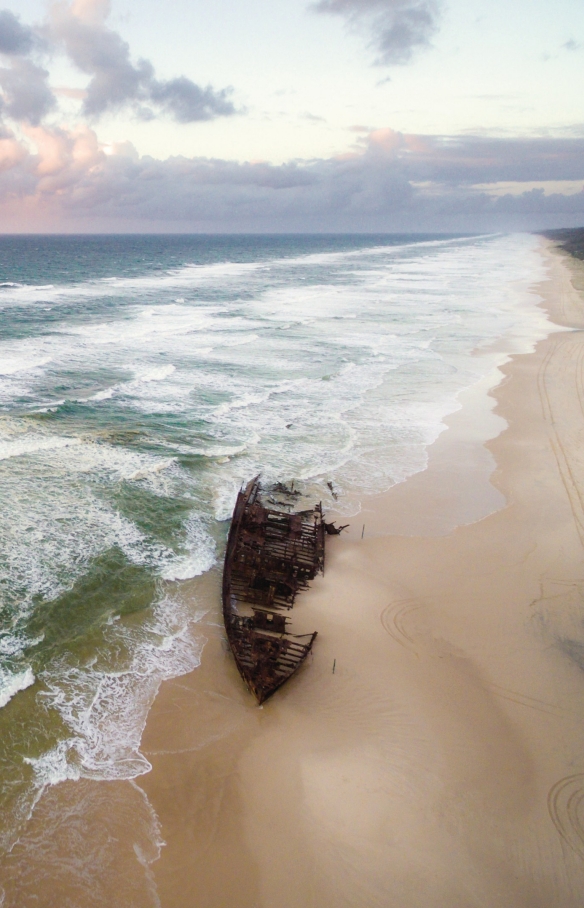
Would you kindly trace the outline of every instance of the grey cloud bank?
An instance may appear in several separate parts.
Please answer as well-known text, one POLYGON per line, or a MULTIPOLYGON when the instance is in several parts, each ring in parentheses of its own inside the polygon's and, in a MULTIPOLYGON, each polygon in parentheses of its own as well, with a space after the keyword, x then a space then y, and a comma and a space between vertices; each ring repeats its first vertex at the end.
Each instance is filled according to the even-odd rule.
POLYGON ((39 152, 33 155, 8 138, 0 142, 12 162, 0 175, 0 210, 5 231, 19 230, 19 212, 26 211, 27 229, 135 231, 167 230, 213 232, 262 231, 464 231, 536 229, 584 223, 584 191, 568 194, 531 189, 513 194, 494 194, 472 184, 501 181, 584 179, 584 139, 555 140, 541 139, 522 140, 404 136, 386 129, 371 134, 365 150, 340 157, 279 165, 243 163, 210 159, 175 157, 162 161, 136 155, 128 145, 117 154, 106 154, 90 130, 75 134, 38 129, 32 133, 39 152))
POLYGON ((229 116, 238 112, 230 99, 231 89, 214 90, 210 85, 203 89, 185 77, 178 77, 173 79, 165 81, 152 80, 148 85, 148 99, 170 113, 180 123, 208 120, 220 116, 229 116))
POLYGON ((477 136, 450 137, 446 136, 408 136, 387 129, 372 132, 366 141, 369 154, 394 161, 408 179, 419 181, 427 180, 454 185, 516 181, 521 182, 569 180, 584 180, 584 137, 497 138, 477 136))

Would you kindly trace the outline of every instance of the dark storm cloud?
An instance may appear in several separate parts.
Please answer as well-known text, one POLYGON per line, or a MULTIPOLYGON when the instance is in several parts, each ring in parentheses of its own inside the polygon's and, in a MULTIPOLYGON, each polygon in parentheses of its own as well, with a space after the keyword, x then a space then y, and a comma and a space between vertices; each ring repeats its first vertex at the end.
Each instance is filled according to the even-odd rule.
POLYGON ((318 12, 343 16, 351 27, 361 31, 365 30, 369 37, 369 45, 376 53, 376 63, 386 65, 407 63, 417 48, 427 46, 438 27, 441 4, 436 0, 320 0, 312 6, 318 12))
POLYGON ((20 55, 27 54, 33 48, 34 42, 34 33, 29 27, 22 25, 19 19, 9 10, 0 10, 0 53, 7 55, 20 55))
POLYGON ((113 111, 130 105, 141 118, 150 119, 161 111, 170 115, 179 122, 184 123, 206 120, 234 114, 235 108, 229 97, 229 89, 215 90, 210 86, 202 87, 183 76, 166 81, 156 79, 153 65, 150 61, 142 59, 134 63, 131 58, 129 45, 114 31, 104 24, 108 9, 107 4, 77 4, 72 7, 63 2, 53 6, 49 33, 54 42, 63 46, 67 55, 77 68, 91 77, 84 102, 84 114, 94 118, 108 111, 113 111))

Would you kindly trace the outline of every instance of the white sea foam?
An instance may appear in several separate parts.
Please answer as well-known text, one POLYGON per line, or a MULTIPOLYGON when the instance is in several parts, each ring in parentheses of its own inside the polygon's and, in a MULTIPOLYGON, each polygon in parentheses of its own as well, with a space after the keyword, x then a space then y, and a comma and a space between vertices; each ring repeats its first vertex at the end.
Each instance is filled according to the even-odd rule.
POLYGON ((263 393, 249 393, 240 398, 236 398, 230 401, 220 404, 215 410, 213 415, 216 417, 221 417, 236 409, 243 409, 263 403, 269 398, 271 392, 263 393))
POLYGON ((116 388, 112 387, 95 393, 95 394, 87 398, 83 398, 82 400, 86 400, 103 401, 111 399, 115 393, 116 388))
POLYGON ((4 707, 12 698, 17 693, 31 686, 35 682, 35 678, 31 668, 27 668, 20 672, 14 674, 0 668, 0 708, 4 707))
POLYGON ((51 358, 41 353, 37 355, 27 355, 25 348, 20 356, 16 350, 12 356, 10 353, 5 354, 0 362, 0 375, 5 376, 13 375, 21 372, 25 372, 42 367, 51 361, 51 358))
POLYGON ((151 369, 139 376, 140 380, 144 382, 162 381, 171 375, 176 369, 175 365, 169 364, 170 365, 161 366, 157 368, 151 369))
POLYGON ((191 513, 186 523, 186 537, 185 546, 187 550, 186 554, 174 558, 162 569, 161 576, 167 580, 184 580, 199 576, 209 570, 215 562, 216 554, 215 544, 206 529, 200 517, 195 513, 191 513))
MULTIPOLYGON (((183 288, 202 287, 218 285, 241 284, 259 275, 263 277, 280 268, 331 266, 344 262, 359 261, 364 258, 389 256, 397 259, 409 250, 440 249, 476 244, 477 240, 489 237, 478 237, 430 240, 421 242, 413 241, 387 246, 378 246, 333 252, 312 253, 253 262, 222 262, 204 265, 194 263, 144 276, 123 278, 115 277, 93 280, 66 285, 39 285, 7 282, 0 287, 0 306, 27 305, 50 302, 57 303, 83 299, 97 299, 114 293, 121 297, 161 291, 171 292, 183 288)), ((184 297, 174 299, 178 303, 182 302, 184 297)))
POLYGON ((158 474, 176 464, 176 458, 168 458, 163 460, 159 460, 146 466, 141 468, 128 476, 128 480, 140 480, 150 478, 154 474, 158 474))
MULTIPOLYGON (((174 459, 135 451, 97 439, 61 439, 43 431, 17 433, 13 420, 0 420, 0 451, 5 458, 11 456, 16 463, 9 468, 6 461, 0 460, 9 469, 0 485, 0 504, 5 519, 0 534, 0 567, 7 583, 19 590, 20 609, 23 616, 36 595, 53 599, 81 575, 91 559, 117 545, 131 562, 150 566, 159 573, 183 576, 188 562, 189 577, 207 570, 213 543, 200 520, 191 541, 195 547, 190 555, 180 554, 146 533, 98 494, 100 484, 107 486, 122 481, 139 484, 157 495, 173 495, 189 481, 174 459), (22 589, 22 578, 26 580, 26 594, 22 589)), ((185 546, 189 545, 190 525, 185 528, 185 546)))
POLYGON ((81 777, 99 779, 132 779, 150 770, 150 763, 140 751, 140 740, 148 711, 162 680, 189 672, 198 665, 204 640, 195 626, 202 615, 179 597, 164 596, 155 606, 152 616, 139 627, 118 622, 106 628, 111 649, 123 649, 130 653, 126 665, 110 668, 97 664, 81 666, 64 662, 41 674, 46 689, 39 695, 50 708, 57 710, 71 735, 40 757, 28 760, 33 769, 39 787, 81 777))
POLYGON ((11 439, 4 439, 0 438, 0 460, 32 454, 42 451, 48 451, 66 448, 80 443, 80 439, 67 437, 53 436, 40 436, 35 433, 22 433, 11 439))
POLYGON ((158 347, 165 339, 169 342, 178 336, 183 336, 195 333, 199 336, 204 336, 205 329, 212 329, 215 324, 216 307, 179 305, 171 302, 163 306, 152 306, 145 310, 142 306, 133 306, 124 314, 128 316, 121 322, 117 320, 105 322, 99 321, 88 324, 68 326, 59 332, 68 338, 79 338, 79 344, 84 339, 100 345, 142 350, 142 344, 153 339, 158 347))

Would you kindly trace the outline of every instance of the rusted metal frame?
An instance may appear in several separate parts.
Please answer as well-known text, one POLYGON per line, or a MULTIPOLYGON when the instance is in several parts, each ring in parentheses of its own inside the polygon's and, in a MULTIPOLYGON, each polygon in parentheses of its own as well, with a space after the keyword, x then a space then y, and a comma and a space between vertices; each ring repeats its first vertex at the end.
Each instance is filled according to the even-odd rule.
POLYGON ((268 511, 259 501, 259 486, 256 478, 238 495, 227 548, 223 590, 225 624, 239 670, 260 702, 276 691, 300 666, 310 651, 317 634, 299 635, 308 642, 300 644, 298 636, 289 634, 286 629, 286 619, 274 613, 283 602, 286 608, 290 608, 298 591, 308 585, 308 580, 324 567, 324 539, 321 507, 302 515, 291 515, 268 511), (234 612, 238 601, 255 603, 267 597, 275 622, 273 628, 268 628, 268 618, 257 617, 261 610, 254 610, 254 618, 243 618, 234 612), (262 570, 269 589, 258 589, 253 586, 262 570), (258 627, 264 621, 266 630, 258 627), (312 520, 305 519, 309 514, 312 520))

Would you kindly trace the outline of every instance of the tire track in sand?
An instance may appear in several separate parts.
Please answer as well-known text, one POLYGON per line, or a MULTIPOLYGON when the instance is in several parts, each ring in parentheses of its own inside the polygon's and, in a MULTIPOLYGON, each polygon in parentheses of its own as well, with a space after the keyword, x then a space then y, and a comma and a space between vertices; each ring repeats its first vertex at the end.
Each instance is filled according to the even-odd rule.
POLYGON ((548 796, 548 809, 552 820, 560 836, 577 855, 584 859, 584 773, 578 773, 559 780, 551 789, 548 796))
POLYGON ((566 711, 561 707, 556 705, 521 693, 494 683, 488 683, 484 686, 491 691, 495 695, 524 707, 532 709, 558 718, 562 718, 566 715, 566 711))
POLYGON ((538 390, 544 418, 546 423, 553 453, 557 463, 559 474, 567 495, 581 543, 584 548, 584 342, 582 332, 574 332, 551 343, 538 373, 538 390))
MULTIPOLYGON (((425 607, 415 599, 406 599, 391 603, 385 607, 380 616, 381 623, 388 635, 401 646, 411 651, 419 658, 419 652, 420 642, 407 626, 410 616, 425 607)), ((515 703, 518 705, 558 717, 563 717, 566 712, 562 707, 527 695, 509 688, 493 683, 486 682, 483 687, 497 696, 515 703)))
POLYGON ((416 599, 408 599, 390 603, 382 612, 380 617, 381 623, 387 633, 400 645, 418 655, 414 638, 408 631, 405 626, 409 615, 421 609, 422 605, 418 603, 416 599))
MULTIPOLYGON (((566 491, 578 535, 584 548, 584 339, 581 330, 559 337, 551 344, 538 373, 538 388, 544 419, 547 425, 551 445, 562 482, 566 491)), ((584 860, 584 772, 563 777, 549 791, 547 802, 549 814, 560 837, 576 855, 584 860)))
MULTIPOLYGON (((381 623, 388 635, 401 646, 411 651, 420 659, 419 647, 425 650, 426 656, 431 654, 411 630, 407 628, 408 620, 412 614, 425 607, 415 599, 406 599, 391 603, 383 610, 380 616, 381 623)), ((531 709, 559 719, 564 719, 568 712, 559 705, 533 697, 510 688, 491 682, 483 681, 483 689, 496 696, 525 708, 531 709)))

